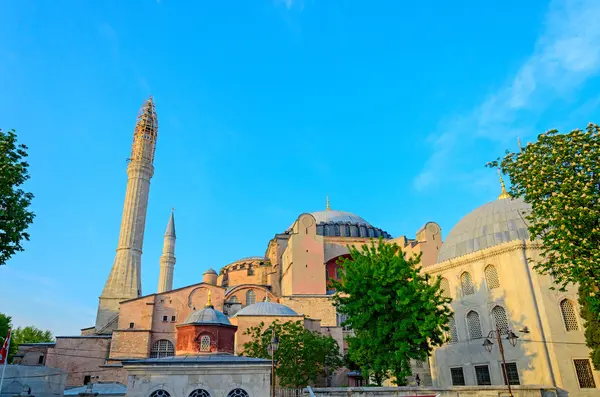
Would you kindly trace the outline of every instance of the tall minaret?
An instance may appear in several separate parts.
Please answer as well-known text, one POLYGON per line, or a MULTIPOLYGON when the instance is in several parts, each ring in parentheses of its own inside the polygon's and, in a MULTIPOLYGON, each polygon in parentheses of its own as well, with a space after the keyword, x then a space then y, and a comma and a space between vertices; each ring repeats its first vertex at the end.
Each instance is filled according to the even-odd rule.
POLYGON ((176 262, 175 253, 175 248, 176 238, 174 216, 174 210, 172 210, 168 223, 164 238, 163 252, 160 258, 160 270, 158 286, 158 293, 164 292, 172 290, 174 266, 176 262))
POLYGON ((99 301, 96 323, 96 332, 110 332, 108 325, 113 322, 119 311, 119 302, 141 296, 141 260, 150 183, 154 170, 153 163, 158 132, 158 122, 153 100, 151 96, 143 105, 138 115, 134 133, 131 155, 127 169, 128 179, 118 245, 115 260, 99 301))

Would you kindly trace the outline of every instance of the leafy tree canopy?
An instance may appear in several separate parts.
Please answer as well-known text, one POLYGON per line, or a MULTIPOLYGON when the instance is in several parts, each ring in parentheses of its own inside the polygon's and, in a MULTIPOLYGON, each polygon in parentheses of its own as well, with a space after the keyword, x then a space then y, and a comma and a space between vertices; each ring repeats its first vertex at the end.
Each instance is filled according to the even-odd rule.
POLYGON ((290 321, 282 323, 275 321, 268 327, 262 322, 257 326, 249 328, 243 334, 251 336, 251 340, 244 344, 243 355, 251 357, 266 358, 271 358, 269 350, 273 328, 279 340, 279 345, 274 357, 277 363, 275 372, 280 385, 285 387, 300 388, 316 382, 319 375, 325 375, 327 371, 332 372, 343 365, 343 361, 339 351, 339 345, 331 336, 327 336, 305 329, 300 321, 294 322, 290 321))
POLYGON ((585 287, 580 290, 580 298, 585 308, 582 314, 587 323, 588 346, 595 350, 592 354, 596 368, 600 370, 600 335, 590 339, 590 334, 597 331, 590 330, 591 323, 598 325, 600 313, 600 192, 600 126, 590 123, 585 131, 577 129, 565 134, 553 130, 540 134, 537 141, 515 152, 507 151, 504 157, 488 163, 487 167, 496 167, 509 176, 512 185, 510 191, 511 196, 521 198, 531 205, 532 211, 526 217, 531 238, 539 240, 542 247, 542 259, 533 265, 540 274, 550 274, 562 290, 572 283, 585 287))
POLYGON ((385 244, 381 238, 377 245, 373 241, 370 247, 365 244, 361 250, 350 246, 350 257, 340 262, 341 272, 339 281, 332 280, 332 284, 337 290, 334 300, 339 312, 346 314, 347 318, 343 325, 349 326, 356 335, 348 339, 350 359, 359 365, 364 375, 371 374, 378 385, 387 376, 392 375, 399 386, 405 384, 405 378, 411 375, 410 359, 425 361, 434 347, 444 343, 449 319, 452 313, 448 305, 450 299, 443 296, 440 287, 440 278, 433 279, 427 274, 422 273, 419 265, 420 255, 407 259, 398 244, 385 244))
POLYGON ((33 195, 21 189, 20 186, 29 179, 28 164, 25 160, 27 156, 27 147, 22 144, 17 144, 17 138, 14 129, 4 133, 0 128, 0 265, 5 265, 15 252, 23 251, 21 244, 22 239, 29 240, 29 235, 26 230, 33 220, 34 214, 29 209, 33 195))
MULTIPOLYGON (((25 327, 19 327, 12 330, 11 340, 10 344, 8 360, 11 362, 13 357, 16 353, 20 344, 29 343, 36 343, 51 342, 55 340, 50 330, 45 331, 33 326, 27 326, 25 327)), ((12 328, 12 318, 0 312, 0 345, 4 343, 4 339, 7 335, 10 328, 12 328)))

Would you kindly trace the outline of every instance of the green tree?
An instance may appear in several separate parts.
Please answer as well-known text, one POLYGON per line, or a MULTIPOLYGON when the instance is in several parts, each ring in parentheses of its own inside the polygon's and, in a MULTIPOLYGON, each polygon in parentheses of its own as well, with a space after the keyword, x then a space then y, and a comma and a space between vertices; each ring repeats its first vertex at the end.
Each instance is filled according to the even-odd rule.
POLYGON ((586 287, 580 290, 580 301, 584 309, 582 315, 586 320, 587 345, 592 349, 591 355, 596 369, 600 369, 600 343, 597 333, 600 314, 600 158, 600 126, 590 123, 584 131, 578 129, 565 134, 553 130, 540 134, 537 141, 515 152, 507 151, 504 157, 488 163, 488 167, 496 167, 509 176, 512 185, 510 191, 511 196, 521 198, 531 205, 531 212, 525 217, 532 240, 540 240, 542 259, 534 262, 534 267, 539 273, 552 275, 560 289, 565 289, 570 283, 586 287))
POLYGON ((0 129, 0 265, 5 265, 15 252, 24 251, 21 245, 22 239, 29 240, 29 235, 26 231, 34 218, 34 214, 29 209, 33 194, 24 191, 19 187, 29 179, 28 164, 25 160, 28 155, 26 146, 22 144, 17 144, 17 139, 15 131, 11 130, 6 133, 0 129))
POLYGON ((361 372, 372 375, 376 383, 380 385, 385 377, 392 375, 396 384, 405 385, 406 377, 411 375, 410 359, 425 361, 434 347, 444 343, 451 311, 448 305, 450 299, 443 296, 440 287, 440 278, 433 279, 427 274, 422 273, 419 264, 420 256, 407 258, 398 245, 384 243, 381 238, 376 246, 374 240, 369 248, 365 243, 361 250, 350 246, 350 257, 340 262, 341 274, 339 281, 331 280, 337 291, 334 300, 339 312, 346 314, 347 318, 344 324, 354 330, 355 336, 348 339, 350 358, 361 367, 361 372))
POLYGON ((305 329, 300 321, 294 322, 290 321, 282 323, 275 321, 268 327, 262 322, 257 326, 247 329, 243 334, 251 336, 251 340, 244 344, 243 355, 251 357, 271 358, 268 348, 271 342, 273 328, 279 340, 279 346, 275 354, 277 364, 275 372, 280 385, 286 387, 299 388, 315 383, 319 375, 325 375, 327 371, 332 372, 343 365, 343 361, 339 351, 339 345, 331 336, 327 336, 305 329))
MULTIPOLYGON (((11 316, 8 316, 0 312, 0 346, 3 345, 8 334, 8 330, 12 328, 12 320, 11 316)), ((14 343, 14 339, 11 337, 11 342, 9 348, 8 360, 11 361, 14 354, 16 354, 18 346, 14 343)))
MULTIPOLYGON (((12 359, 16 353, 20 344, 29 343, 34 343, 51 342, 55 340, 50 330, 44 331, 34 326, 28 326, 24 327, 19 327, 12 330, 11 340, 10 345, 8 359, 12 363, 12 359)), ((4 343, 4 339, 7 335, 10 328, 12 328, 12 318, 0 312, 0 345, 4 343)))

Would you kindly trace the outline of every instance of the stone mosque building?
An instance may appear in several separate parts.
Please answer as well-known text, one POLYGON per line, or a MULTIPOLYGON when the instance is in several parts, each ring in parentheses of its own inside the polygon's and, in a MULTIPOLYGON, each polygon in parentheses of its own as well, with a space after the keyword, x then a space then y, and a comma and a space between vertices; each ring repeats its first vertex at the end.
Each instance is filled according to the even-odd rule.
MULTIPOLYGON (((176 261, 176 232, 174 214, 170 215, 164 237, 157 293, 143 294, 141 285, 142 253, 148 197, 159 123, 152 97, 144 103, 137 120, 127 172, 128 180, 118 245, 114 263, 99 299, 96 325, 83 329, 80 336, 58 336, 55 345, 20 350, 21 360, 67 370, 67 386, 80 386, 96 379, 126 383, 127 373, 123 364, 136 360, 216 353, 225 336, 233 333, 232 346, 225 348, 234 358, 243 351, 246 329, 263 322, 267 325, 274 321, 301 321, 306 328, 332 336, 345 351, 344 337, 351 331, 342 327, 343 318, 336 313, 328 280, 337 277, 338 260, 348 255, 348 246, 361 246, 372 239, 381 237, 402 247, 407 255, 422 254, 423 271, 442 277, 443 290, 451 299, 454 312, 448 343, 437 349, 427 363, 413 362, 413 373, 418 374, 423 383, 443 387, 467 385, 503 385, 505 381, 496 339, 489 354, 482 345, 491 330, 498 328, 505 342, 506 373, 510 383, 516 385, 540 385, 567 391, 572 396, 594 396, 600 383, 600 374, 592 369, 584 339, 575 288, 563 292, 551 291, 552 279, 533 272, 530 258, 539 258, 538 243, 530 241, 523 213, 530 210, 523 201, 510 199, 502 183, 502 194, 495 200, 476 209, 465 217, 452 229, 443 243, 439 224, 429 222, 417 231, 415 238, 394 237, 355 214, 331 209, 328 200, 323 211, 300 214, 289 228, 278 233, 267 243, 264 256, 243 258, 215 270, 209 269, 197 283, 174 289, 172 284, 176 261), (230 324, 218 332, 200 333, 181 351, 181 330, 198 322, 210 297, 212 308, 222 316, 221 324, 230 324), (519 337, 515 348, 506 342, 509 332, 519 337)), ((354 382, 346 369, 331 375, 330 384, 344 386, 354 382)))

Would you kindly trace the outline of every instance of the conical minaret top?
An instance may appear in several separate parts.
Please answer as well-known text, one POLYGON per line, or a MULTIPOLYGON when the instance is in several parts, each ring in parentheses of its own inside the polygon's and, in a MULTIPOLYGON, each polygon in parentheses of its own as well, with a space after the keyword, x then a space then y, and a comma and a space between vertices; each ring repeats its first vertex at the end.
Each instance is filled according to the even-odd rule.
POLYGON ((153 98, 149 97, 144 103, 138 115, 134 131, 133 142, 127 170, 128 179, 117 250, 114 263, 102 293, 100 297, 96 322, 96 333, 110 333, 115 326, 119 310, 119 302, 139 297, 142 293, 141 278, 141 261, 150 183, 154 171, 153 162, 158 133, 158 122, 153 98))
POLYGON ((501 199, 507 199, 511 198, 510 194, 507 191, 501 174, 500 169, 498 169, 498 173, 500 181, 501 189, 501 193, 498 197, 499 201, 501 199))

